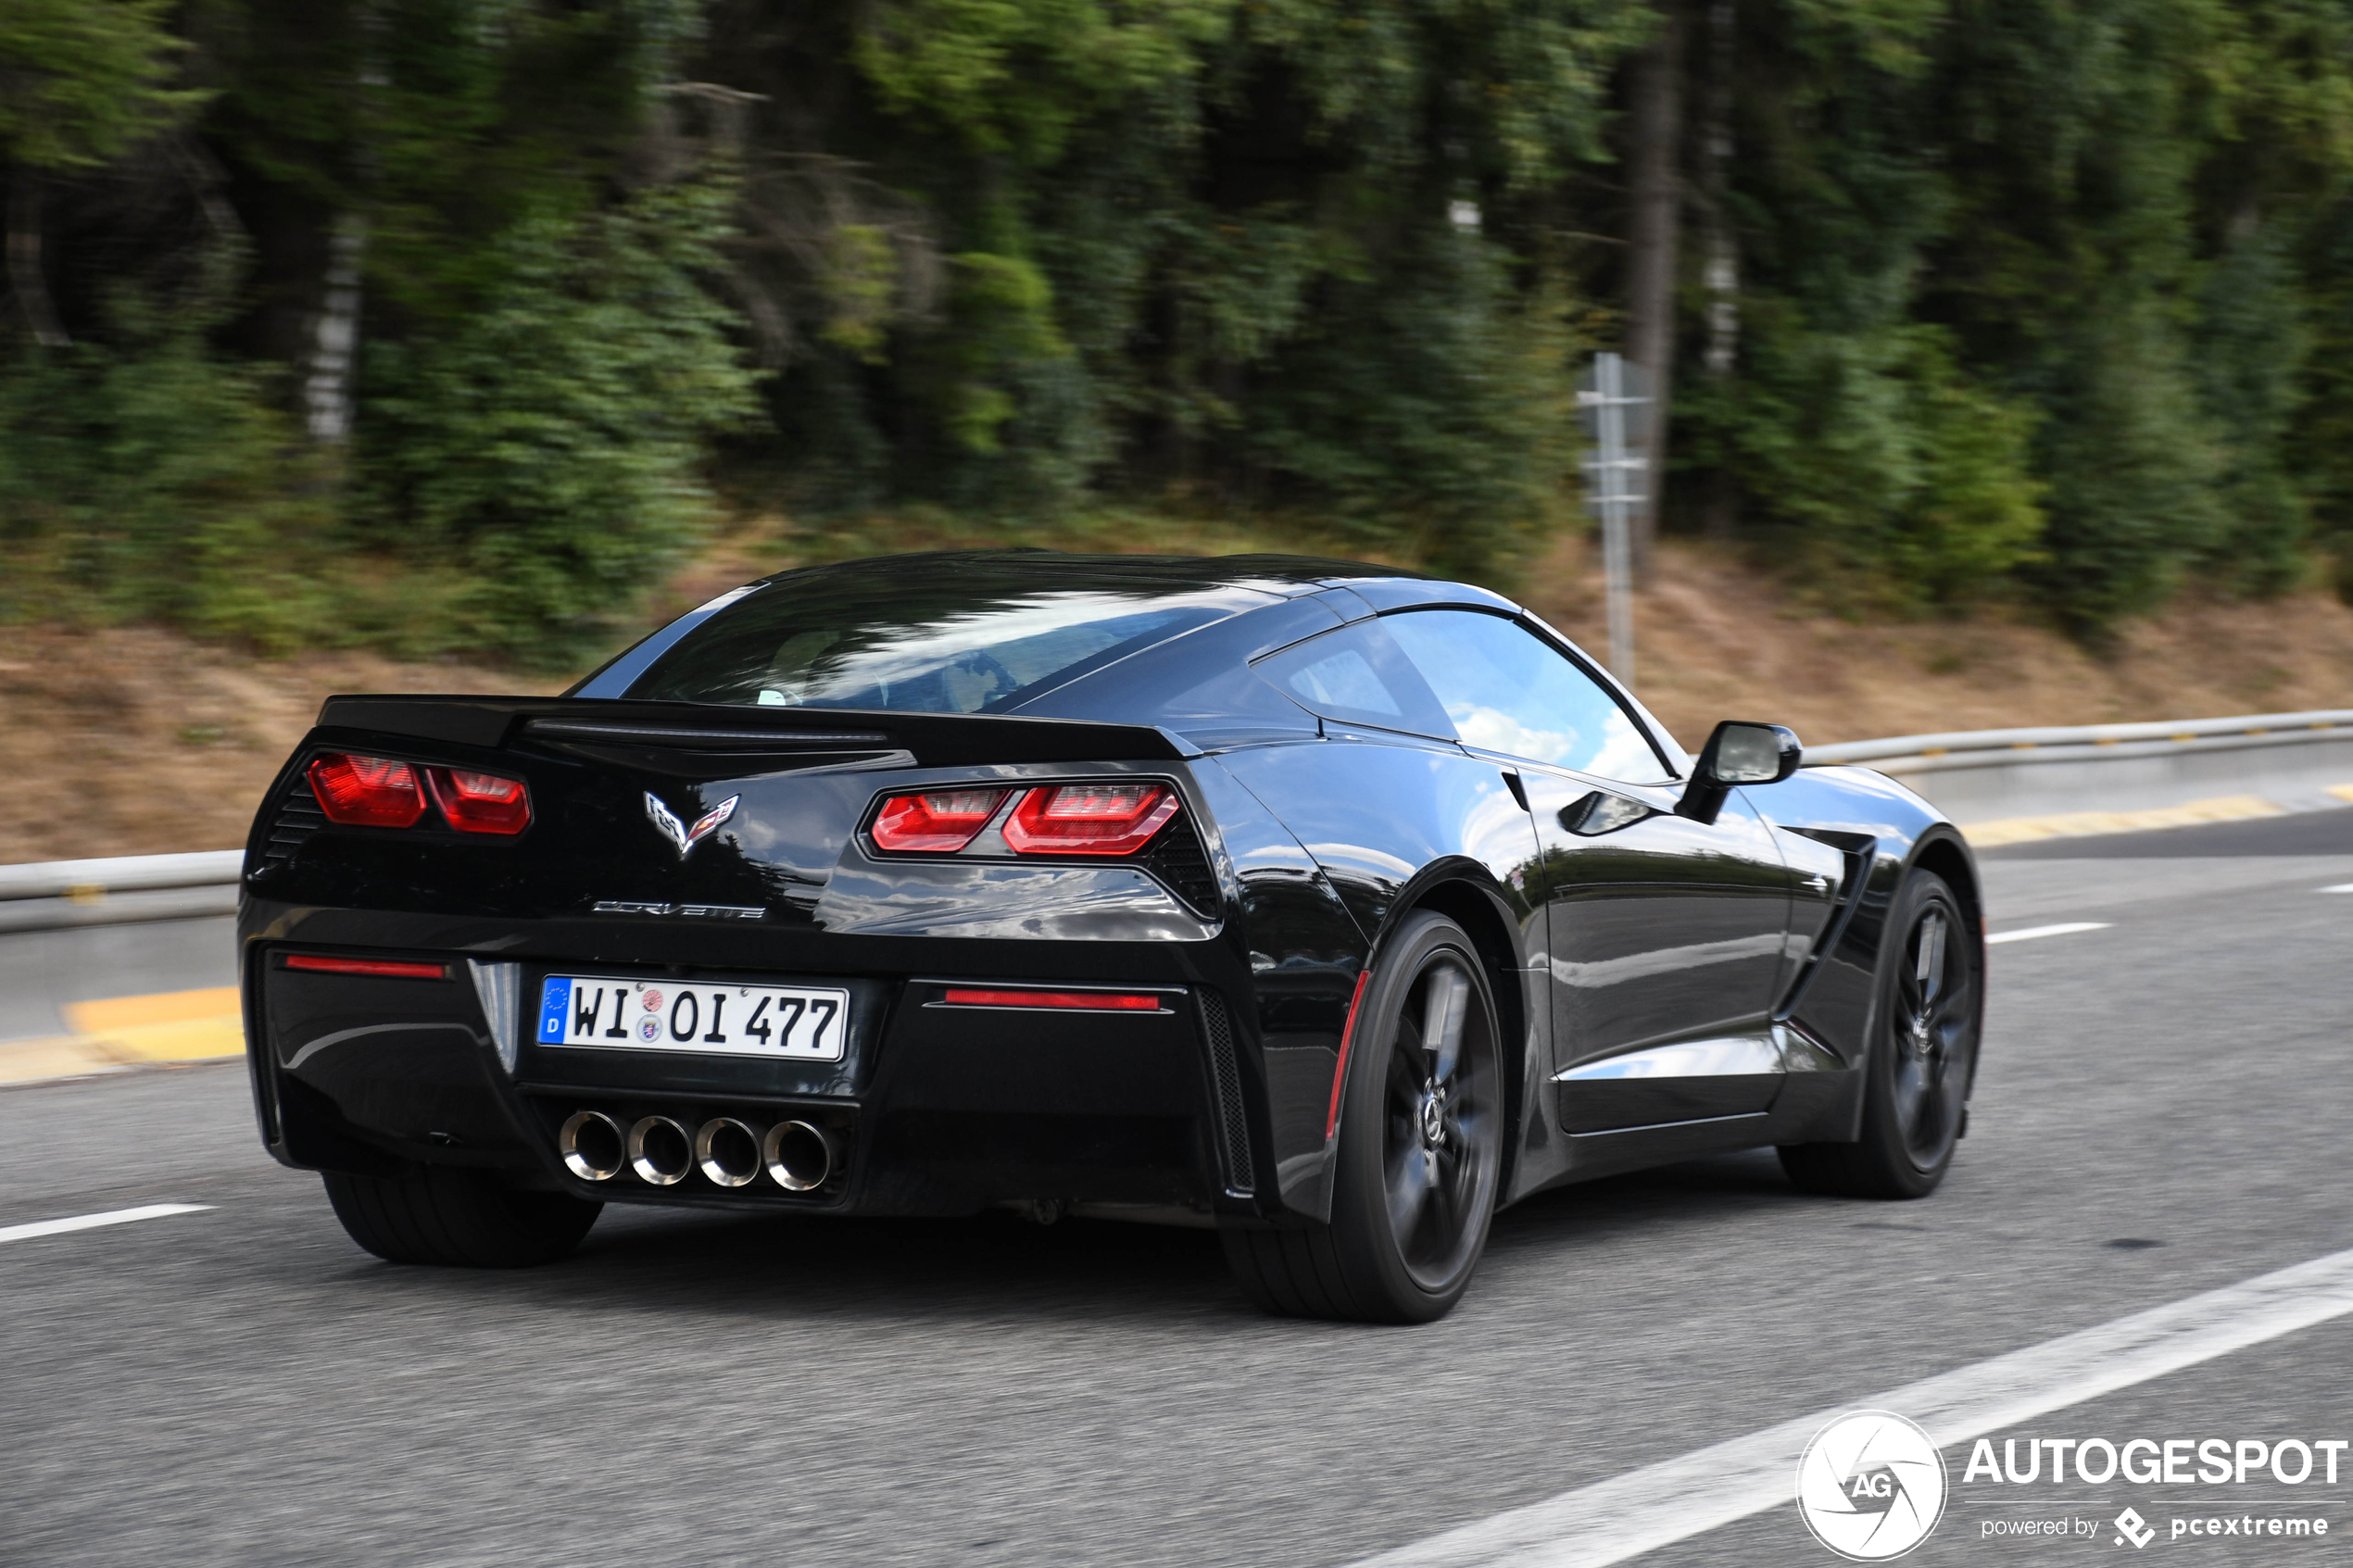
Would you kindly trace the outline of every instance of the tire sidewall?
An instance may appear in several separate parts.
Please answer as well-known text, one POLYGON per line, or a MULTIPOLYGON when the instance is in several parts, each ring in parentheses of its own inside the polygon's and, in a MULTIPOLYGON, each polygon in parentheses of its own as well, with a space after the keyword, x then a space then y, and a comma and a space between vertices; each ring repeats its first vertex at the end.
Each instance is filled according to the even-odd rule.
MULTIPOLYGON (((1899 1037, 1902 971, 1908 959, 1908 939, 1925 907, 1937 902, 1966 933, 1976 929, 1950 885, 1932 872, 1915 870, 1906 876, 1892 904, 1881 964, 1878 1018, 1874 1030, 1863 1139, 1894 1181, 1910 1196, 1924 1196, 1941 1184, 1957 1150, 1957 1135, 1932 1166, 1923 1168, 1915 1162, 1895 1116, 1894 1078, 1898 1053, 1904 1048, 1899 1037)), ((1964 942, 1963 952, 1970 954, 1971 1015, 1969 1026, 1969 1060, 1963 1086, 1964 1108, 1973 1086, 1978 1061, 1983 1002, 1982 949, 1964 942)))
POLYGON ((1429 910, 1409 916, 1377 954, 1360 1008, 1344 1070, 1333 1207, 1334 1236, 1350 1265, 1372 1273, 1370 1284, 1409 1321, 1428 1321, 1443 1314, 1465 1291, 1479 1262, 1500 1188, 1502 1159, 1509 1137, 1503 1082, 1503 1039, 1491 981, 1475 943, 1455 922, 1429 910), (1434 1291, 1415 1279, 1398 1252, 1388 1217, 1383 1152, 1386 1085, 1390 1058, 1397 1045, 1397 1020, 1410 987, 1429 957, 1443 949, 1454 953, 1470 977, 1476 1004, 1485 1009, 1498 1134, 1475 1223, 1475 1237, 1457 1273, 1434 1291))

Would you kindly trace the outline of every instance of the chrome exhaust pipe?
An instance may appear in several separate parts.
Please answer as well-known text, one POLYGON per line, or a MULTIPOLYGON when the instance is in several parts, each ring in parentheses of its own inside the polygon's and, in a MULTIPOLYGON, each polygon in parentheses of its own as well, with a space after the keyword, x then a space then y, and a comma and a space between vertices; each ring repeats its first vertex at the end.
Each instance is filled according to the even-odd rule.
POLYGON ((670 1117, 656 1115, 641 1118, 631 1127, 626 1143, 631 1168, 640 1179, 654 1186, 670 1186, 685 1179, 694 1167, 693 1140, 684 1126, 670 1117))
POLYGON ((583 1181, 604 1182, 618 1174, 623 1166, 625 1135, 621 1124, 607 1113, 585 1110, 574 1113, 563 1123, 559 1135, 559 1149, 566 1168, 583 1181))
POLYGON ((762 1167, 761 1137, 751 1127, 736 1119, 722 1117, 704 1123, 696 1136, 694 1153, 698 1169, 714 1185, 728 1188, 741 1187, 756 1180, 762 1167))
POLYGON ((831 1173, 834 1158, 832 1143, 824 1132, 804 1121, 780 1123, 770 1129, 761 1146, 762 1161, 769 1176, 780 1186, 791 1192, 807 1192, 821 1187, 831 1173))

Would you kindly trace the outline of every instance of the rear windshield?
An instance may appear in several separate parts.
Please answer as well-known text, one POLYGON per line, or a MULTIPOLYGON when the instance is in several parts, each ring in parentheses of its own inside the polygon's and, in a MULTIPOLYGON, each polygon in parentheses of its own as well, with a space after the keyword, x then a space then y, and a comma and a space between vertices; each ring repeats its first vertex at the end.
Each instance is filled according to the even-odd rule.
POLYGON ((1265 600, 1228 589, 1172 594, 1164 583, 1139 584, 1130 592, 1101 582, 1061 590, 982 568, 953 588, 931 582, 785 579, 769 583, 696 627, 627 689, 628 697, 728 705, 858 709, 965 714, 1004 712, 1101 666, 1265 600))

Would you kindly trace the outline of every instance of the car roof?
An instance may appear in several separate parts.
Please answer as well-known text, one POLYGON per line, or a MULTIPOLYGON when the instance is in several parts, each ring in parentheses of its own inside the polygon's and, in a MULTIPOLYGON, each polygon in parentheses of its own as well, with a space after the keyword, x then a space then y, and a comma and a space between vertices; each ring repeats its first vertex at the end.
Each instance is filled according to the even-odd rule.
POLYGON ((1126 589, 1155 583, 1175 590, 1232 587, 1287 599, 1334 586, 1370 582, 1432 583, 1425 574, 1400 568, 1334 558, 1273 554, 1246 554, 1209 557, 1079 553, 1027 548, 927 552, 861 558, 791 570, 760 580, 768 583, 820 576, 911 585, 958 583, 977 571, 994 575, 1015 573, 1039 585, 1076 591, 1126 589))

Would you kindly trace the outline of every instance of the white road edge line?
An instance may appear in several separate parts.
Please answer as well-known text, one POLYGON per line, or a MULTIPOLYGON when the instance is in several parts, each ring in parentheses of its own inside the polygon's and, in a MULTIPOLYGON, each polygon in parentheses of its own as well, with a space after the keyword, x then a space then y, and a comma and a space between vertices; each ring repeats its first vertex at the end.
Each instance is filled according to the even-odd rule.
POLYGON ((1987 946, 2109 928, 2111 922, 2067 922, 2033 927, 1991 935, 1986 937, 1987 946))
POLYGON ((152 1205, 0 1227, 1 1243, 209 1210, 209 1205, 175 1203, 152 1205))
POLYGON ((1793 1420, 1459 1527, 1355 1563, 1362 1568, 1602 1568, 1794 1501, 1796 1469, 1805 1446, 1822 1426, 1850 1410, 1881 1409, 1909 1416, 1944 1449, 2309 1327, 2353 1312, 2353 1251, 2348 1249, 2135 1314, 1793 1420))

